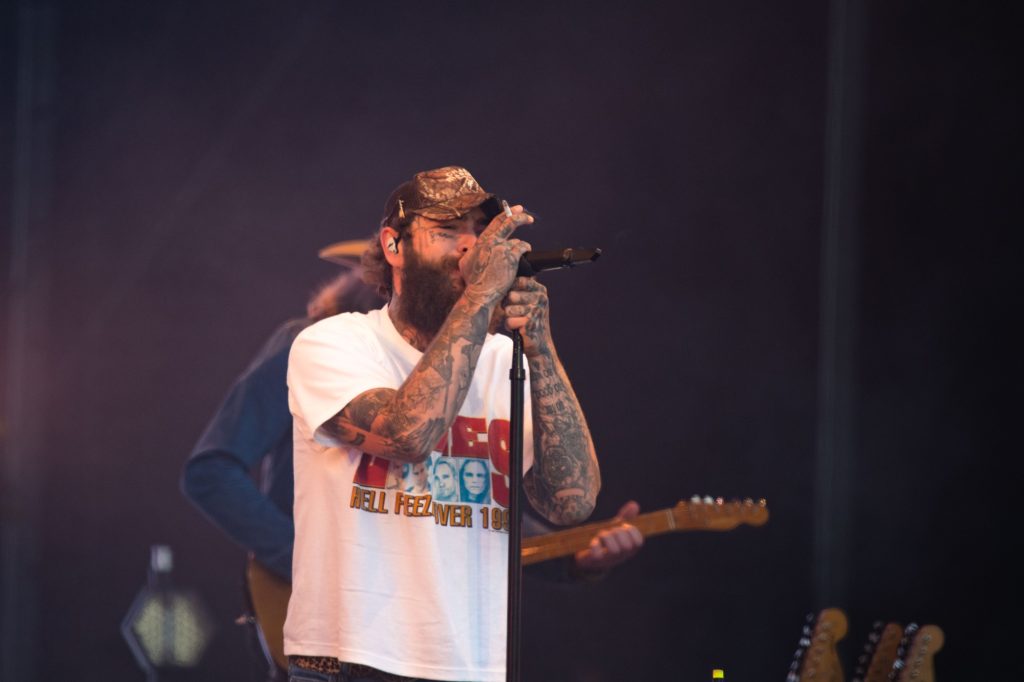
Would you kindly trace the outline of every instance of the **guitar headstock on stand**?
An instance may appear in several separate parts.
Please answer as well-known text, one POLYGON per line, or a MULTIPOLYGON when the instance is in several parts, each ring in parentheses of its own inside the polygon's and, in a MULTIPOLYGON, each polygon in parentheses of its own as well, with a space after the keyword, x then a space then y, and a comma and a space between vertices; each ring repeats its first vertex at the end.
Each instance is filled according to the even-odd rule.
POLYGON ((808 614, 790 670, 786 678, 787 682, 843 682, 843 677, 841 665, 835 645, 846 636, 848 625, 848 621, 844 612, 836 608, 827 608, 816 614, 808 614))
POLYGON ((934 682, 935 678, 933 657, 944 645, 944 633, 937 625, 919 626, 915 623, 910 623, 904 631, 894 663, 888 677, 889 682, 934 682))
POLYGON ((876 621, 860 656, 851 682, 886 682, 896 658, 903 634, 903 628, 899 623, 891 622, 876 621))

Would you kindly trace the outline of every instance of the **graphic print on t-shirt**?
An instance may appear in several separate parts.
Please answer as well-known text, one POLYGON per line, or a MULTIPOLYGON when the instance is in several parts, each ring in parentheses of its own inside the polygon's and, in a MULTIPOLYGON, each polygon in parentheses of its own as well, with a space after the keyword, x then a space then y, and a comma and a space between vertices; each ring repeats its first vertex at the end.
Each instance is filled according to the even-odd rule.
POLYGON ((457 416, 448 435, 441 438, 428 459, 418 463, 401 463, 363 453, 354 477, 350 506, 367 512, 386 513, 408 516, 432 516, 439 525, 449 526, 472 527, 474 511, 469 505, 495 505, 480 509, 478 521, 486 528, 504 530, 509 498, 509 421, 504 419, 487 420, 483 418, 457 416))

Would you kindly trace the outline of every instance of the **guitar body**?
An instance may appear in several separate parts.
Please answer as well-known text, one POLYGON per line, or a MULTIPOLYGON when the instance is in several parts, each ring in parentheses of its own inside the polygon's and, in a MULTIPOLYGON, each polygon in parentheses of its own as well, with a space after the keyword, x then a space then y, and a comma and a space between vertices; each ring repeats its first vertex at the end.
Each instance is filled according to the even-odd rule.
POLYGON ((284 652, 283 630, 291 588, 290 583, 271 573, 251 557, 246 568, 246 575, 252 607, 261 644, 265 652, 280 669, 288 670, 288 659, 284 652))

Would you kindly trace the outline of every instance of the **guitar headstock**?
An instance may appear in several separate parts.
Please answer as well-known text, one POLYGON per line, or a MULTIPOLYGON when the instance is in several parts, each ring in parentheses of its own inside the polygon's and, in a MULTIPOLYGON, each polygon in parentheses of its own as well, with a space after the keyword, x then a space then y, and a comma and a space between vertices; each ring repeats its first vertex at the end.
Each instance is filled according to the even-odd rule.
POLYGON ((826 608, 818 614, 809 613, 786 682, 816 681, 827 682, 842 682, 843 676, 835 645, 847 634, 848 621, 844 612, 836 608, 826 608))
POLYGON ((672 510, 672 516, 677 528, 702 528, 708 530, 730 530, 742 524, 757 526, 763 525, 768 521, 769 515, 765 500, 754 501, 749 498, 742 501, 734 500, 726 502, 722 497, 716 498, 695 496, 688 501, 680 501, 672 510))
POLYGON ((919 628, 916 623, 911 623, 906 629, 900 645, 897 658, 893 665, 888 679, 894 682, 934 682, 935 677, 934 672, 933 656, 941 649, 944 643, 944 633, 937 625, 926 625, 919 628))
POLYGON ((903 634, 903 628, 899 623, 891 622, 876 621, 864 647, 863 653, 859 657, 852 682, 885 682, 896 658, 903 634))

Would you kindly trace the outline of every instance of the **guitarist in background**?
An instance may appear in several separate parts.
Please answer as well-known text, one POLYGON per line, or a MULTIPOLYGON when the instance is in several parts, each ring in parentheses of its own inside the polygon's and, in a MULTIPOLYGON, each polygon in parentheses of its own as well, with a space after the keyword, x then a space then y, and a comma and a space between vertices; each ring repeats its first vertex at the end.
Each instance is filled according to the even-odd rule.
MULTIPOLYGON (((357 260, 366 243, 347 242, 326 248, 320 255, 344 267, 345 271, 318 289, 308 301, 306 317, 286 321, 272 335, 241 376, 237 378, 186 461, 181 481, 183 493, 228 537, 251 554, 258 563, 285 581, 291 580, 294 527, 292 516, 294 489, 292 454, 292 419, 288 408, 286 378, 288 355, 292 342, 299 332, 315 322, 343 312, 366 312, 380 307, 383 302, 372 288, 362 282, 357 260), (251 475, 258 468, 258 484, 251 475)), ((526 571, 552 580, 593 579, 635 555, 643 543, 642 535, 627 522, 639 513, 637 502, 629 501, 618 511, 622 524, 595 535, 589 548, 578 552, 571 561, 530 566, 526 571)), ((529 513, 524 515, 523 535, 540 535, 550 529, 529 513)), ((457 489, 459 477, 449 462, 442 459, 430 474, 431 478, 448 475, 457 489)))
POLYGON ((287 321, 275 331, 243 373, 234 383, 194 448, 185 465, 181 482, 183 492, 209 519, 239 545, 252 553, 255 560, 278 576, 290 581, 294 532, 292 515, 294 488, 292 457, 292 418, 288 408, 286 378, 288 353, 296 335, 312 323, 342 312, 365 312, 381 306, 380 298, 361 281, 357 271, 351 270, 342 273, 315 292, 307 305, 307 317, 287 321), (259 486, 250 474, 259 466, 259 486))

